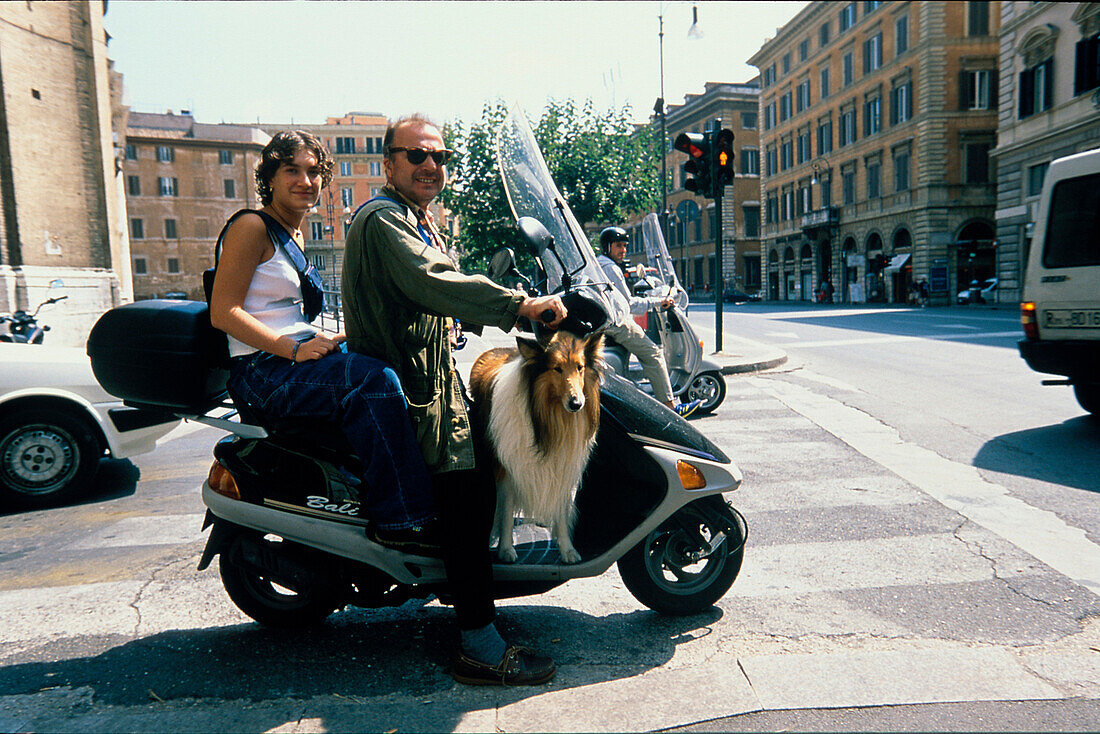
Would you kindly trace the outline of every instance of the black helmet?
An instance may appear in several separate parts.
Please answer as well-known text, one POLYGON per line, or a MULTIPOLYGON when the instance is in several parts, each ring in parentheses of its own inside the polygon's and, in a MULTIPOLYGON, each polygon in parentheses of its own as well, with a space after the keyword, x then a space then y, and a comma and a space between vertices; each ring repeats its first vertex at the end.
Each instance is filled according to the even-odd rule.
POLYGON ((608 244, 615 242, 629 242, 629 237, 627 233, 623 228, 615 226, 604 228, 600 235, 600 242, 601 250, 605 255, 608 251, 608 244))

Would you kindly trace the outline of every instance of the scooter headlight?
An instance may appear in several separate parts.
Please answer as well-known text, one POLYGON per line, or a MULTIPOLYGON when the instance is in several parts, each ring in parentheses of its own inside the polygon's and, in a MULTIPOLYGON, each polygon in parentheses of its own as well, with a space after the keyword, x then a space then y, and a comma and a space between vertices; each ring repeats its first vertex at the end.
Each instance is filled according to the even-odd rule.
POLYGON ((678 475, 682 485, 686 489, 701 489, 706 487, 706 480, 701 470, 695 466, 683 460, 677 460, 676 466, 678 475))

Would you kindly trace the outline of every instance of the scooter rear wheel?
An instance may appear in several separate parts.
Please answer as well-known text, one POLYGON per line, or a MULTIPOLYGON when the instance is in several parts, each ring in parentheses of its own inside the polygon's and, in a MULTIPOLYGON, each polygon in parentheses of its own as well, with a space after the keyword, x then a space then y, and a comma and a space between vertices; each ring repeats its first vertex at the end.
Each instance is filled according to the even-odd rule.
POLYGON ((673 616, 683 616, 701 613, 708 609, 729 590, 741 569, 745 536, 744 524, 720 498, 708 497, 696 501, 682 508, 622 557, 617 564, 620 575, 628 590, 646 606, 662 614, 673 616), (710 543, 720 531, 726 537, 720 546, 707 555, 700 557, 703 547, 699 540, 710 543), (729 548, 737 548, 731 555, 729 548))
MULTIPOLYGON (((333 613, 339 605, 338 598, 330 584, 320 577, 308 583, 297 582, 298 590, 293 590, 275 581, 244 560, 240 548, 241 538, 237 538, 219 555, 219 571, 226 593, 238 608, 261 625, 279 628, 299 628, 317 625, 333 613)), ((244 542, 258 543, 264 556, 278 554, 286 541, 261 536, 257 533, 244 542)))

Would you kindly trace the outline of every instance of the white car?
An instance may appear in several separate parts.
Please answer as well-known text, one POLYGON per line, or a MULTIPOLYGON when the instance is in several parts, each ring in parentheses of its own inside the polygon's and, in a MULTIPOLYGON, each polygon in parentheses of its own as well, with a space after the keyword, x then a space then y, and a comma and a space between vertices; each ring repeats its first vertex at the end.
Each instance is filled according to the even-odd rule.
MULTIPOLYGON (((988 303, 993 301, 995 297, 994 291, 996 290, 998 282, 998 278, 990 278, 980 282, 979 297, 979 303, 988 303)), ((970 301, 971 292, 968 288, 957 293, 956 303, 960 305, 969 305, 970 301)))
POLYGON ((82 348, 0 343, 0 509, 45 507, 72 500, 88 490, 101 457, 124 458, 154 450, 157 441, 179 424, 179 419, 169 414, 125 407, 121 401, 105 392, 94 377, 89 360, 82 348))

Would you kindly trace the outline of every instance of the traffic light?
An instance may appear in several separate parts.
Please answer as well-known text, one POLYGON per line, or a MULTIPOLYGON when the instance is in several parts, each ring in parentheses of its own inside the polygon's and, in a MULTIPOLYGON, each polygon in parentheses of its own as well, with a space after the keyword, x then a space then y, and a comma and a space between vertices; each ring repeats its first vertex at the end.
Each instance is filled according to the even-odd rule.
POLYGON ((713 193, 711 176, 712 172, 712 147, 709 134, 691 133, 682 133, 674 140, 674 149, 688 154, 688 160, 684 165, 684 171, 695 178, 687 178, 683 184, 684 188, 701 196, 711 198, 713 193))
POLYGON ((713 179, 717 190, 734 182, 734 158, 733 147, 734 133, 729 129, 721 129, 716 133, 714 141, 714 168, 713 179))

